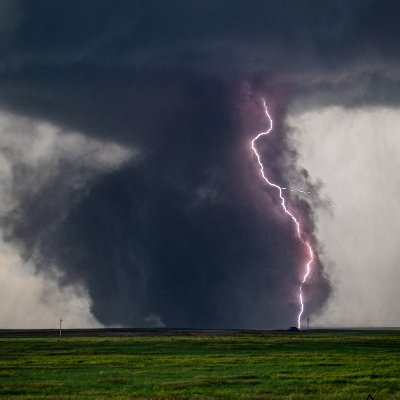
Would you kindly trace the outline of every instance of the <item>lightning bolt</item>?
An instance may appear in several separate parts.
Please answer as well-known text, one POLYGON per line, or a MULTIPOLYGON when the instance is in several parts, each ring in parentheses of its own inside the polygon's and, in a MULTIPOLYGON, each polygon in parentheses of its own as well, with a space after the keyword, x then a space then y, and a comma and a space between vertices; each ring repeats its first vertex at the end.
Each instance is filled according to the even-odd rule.
POLYGON ((310 274, 311 270, 311 265, 314 260, 314 252, 309 242, 303 238, 300 222, 286 206, 286 201, 283 195, 283 191, 287 188, 283 188, 269 180, 265 174, 265 171, 259 154, 256 147, 256 143, 260 137, 269 135, 273 128, 273 121, 269 113, 264 99, 262 99, 265 114, 269 120, 270 126, 267 131, 259 133, 251 142, 251 147, 256 157, 260 170, 261 175, 264 181, 270 186, 278 190, 281 201, 281 205, 284 211, 292 220, 295 226, 298 239, 307 249, 309 256, 305 266, 305 273, 299 287, 299 298, 300 310, 297 319, 297 325, 300 330, 301 327, 301 318, 304 311, 303 290, 303 286, 310 274))
POLYGON ((309 191, 304 190, 296 188, 290 188, 282 187, 282 190, 288 190, 292 192, 302 193, 303 194, 307 196, 313 195, 314 196, 322 200, 330 205, 330 207, 335 208, 335 205, 327 198, 321 195, 320 192, 316 191, 315 192, 309 191))

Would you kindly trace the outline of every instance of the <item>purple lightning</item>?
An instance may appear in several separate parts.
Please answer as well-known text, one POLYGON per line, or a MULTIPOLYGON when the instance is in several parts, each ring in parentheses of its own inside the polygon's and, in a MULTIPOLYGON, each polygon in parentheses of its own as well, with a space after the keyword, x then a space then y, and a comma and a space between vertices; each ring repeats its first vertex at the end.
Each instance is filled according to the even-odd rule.
POLYGON ((290 212, 286 206, 286 201, 282 194, 283 188, 276 184, 269 181, 265 174, 263 165, 259 154, 256 148, 255 144, 258 139, 262 136, 266 136, 272 131, 273 127, 273 121, 269 113, 264 99, 262 99, 264 110, 267 117, 269 121, 270 125, 269 129, 267 131, 259 133, 251 142, 251 147, 257 159, 262 177, 268 185, 278 189, 282 207, 285 213, 291 218, 295 225, 298 238, 306 247, 308 250, 309 258, 306 264, 306 271, 300 284, 299 291, 299 295, 300 311, 298 315, 297 323, 299 330, 301 327, 301 317, 304 311, 303 292, 302 293, 303 286, 307 279, 310 273, 311 269, 311 265, 314 260, 314 255, 313 250, 309 242, 305 238, 304 240, 301 231, 301 227, 299 222, 294 215, 290 212))

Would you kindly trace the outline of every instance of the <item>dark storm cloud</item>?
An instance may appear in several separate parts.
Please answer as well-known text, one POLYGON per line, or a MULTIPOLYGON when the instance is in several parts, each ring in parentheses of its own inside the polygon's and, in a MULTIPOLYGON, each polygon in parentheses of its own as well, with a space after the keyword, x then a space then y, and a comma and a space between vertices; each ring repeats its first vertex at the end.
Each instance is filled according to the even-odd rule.
MULTIPOLYGON (((292 323, 298 310, 296 298, 300 276, 298 261, 303 251, 294 237, 292 225, 275 210, 279 199, 261 186, 248 146, 249 137, 267 127, 256 93, 266 95, 276 122, 275 136, 259 146, 274 178, 284 185, 296 159, 296 152, 289 143, 283 119, 293 99, 317 97, 330 104, 345 98, 350 105, 365 102, 398 102, 398 92, 391 83, 398 82, 396 64, 399 53, 397 42, 400 31, 396 19, 400 7, 397 2, 300 1, 169 1, 96 1, 3 1, 0 10, 8 22, 0 40, 0 105, 11 112, 50 121, 61 127, 140 149, 140 159, 99 181, 82 201, 73 205, 66 217, 62 200, 50 211, 64 215, 62 219, 45 217, 40 196, 21 195, 19 214, 22 218, 8 220, 8 228, 15 239, 23 243, 25 252, 37 252, 39 266, 54 263, 63 267, 65 282, 84 281, 94 302, 93 311, 102 323, 141 325, 158 315, 168 326, 188 326, 273 327, 292 323), (372 96, 377 87, 392 87, 390 93, 382 90, 379 96, 372 96)), ((316 270, 310 290, 309 310, 316 310, 330 292, 316 270)), ((307 226, 308 235, 313 235, 313 218, 308 202, 292 199, 307 226)), ((42 193, 62 192, 62 174, 54 184, 47 185, 42 193)), ((312 184, 304 173, 302 183, 312 184)))

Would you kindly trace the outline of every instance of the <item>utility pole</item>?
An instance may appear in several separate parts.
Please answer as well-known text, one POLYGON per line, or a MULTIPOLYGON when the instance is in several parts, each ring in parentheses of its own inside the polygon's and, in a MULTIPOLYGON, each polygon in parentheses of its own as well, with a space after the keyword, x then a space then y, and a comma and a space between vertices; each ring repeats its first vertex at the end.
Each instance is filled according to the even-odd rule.
POLYGON ((62 335, 62 319, 60 318, 59 332, 59 336, 61 339, 62 335))

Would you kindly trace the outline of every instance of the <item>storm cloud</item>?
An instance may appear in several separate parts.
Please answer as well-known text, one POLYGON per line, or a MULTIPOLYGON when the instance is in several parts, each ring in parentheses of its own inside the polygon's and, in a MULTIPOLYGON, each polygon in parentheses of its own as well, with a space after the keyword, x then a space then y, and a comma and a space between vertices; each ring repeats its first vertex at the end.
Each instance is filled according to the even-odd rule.
MULTIPOLYGON (((0 220, 3 237, 21 257, 33 263, 37 274, 52 278, 60 288, 84 287, 93 318, 103 325, 272 328, 294 324, 298 311, 298 286, 303 274, 301 262, 305 251, 296 239, 292 223, 280 212, 277 194, 263 186, 249 144, 252 137, 269 127, 260 100, 264 96, 275 122, 273 135, 258 144, 272 179, 282 185, 294 185, 316 191, 324 185, 303 167, 286 118, 323 106, 340 105, 350 108, 378 105, 396 108, 399 102, 398 41, 400 30, 396 17, 400 9, 398 2, 299 1, 128 1, 95 1, 1 1, 0 21, 6 21, 0 31, 0 106, 5 117, 12 118, 14 128, 0 127, 0 150, 12 174, 6 182, 10 187, 1 194, 7 203, 0 220), (45 147, 45 162, 26 163, 39 124, 47 124, 57 131, 57 145, 45 147), (20 144, 11 144, 7 132, 25 132, 20 144)), ((320 311, 331 291, 331 284, 324 276, 324 265, 318 259, 306 289, 307 316, 320 311)), ((316 210, 325 202, 292 194, 289 200, 318 251, 325 249, 318 239, 316 210)))

